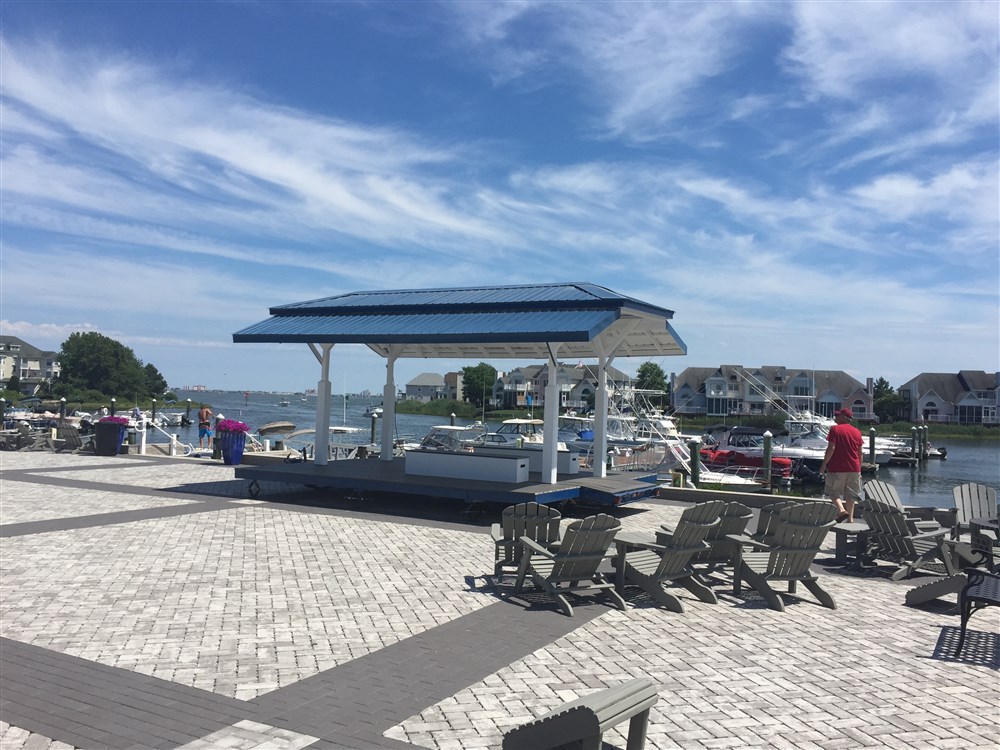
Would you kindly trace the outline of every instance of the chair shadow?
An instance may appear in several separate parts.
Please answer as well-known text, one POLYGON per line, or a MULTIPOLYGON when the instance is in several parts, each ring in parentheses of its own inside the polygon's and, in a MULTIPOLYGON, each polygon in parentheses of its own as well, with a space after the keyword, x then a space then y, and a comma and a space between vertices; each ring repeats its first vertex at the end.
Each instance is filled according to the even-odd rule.
POLYGON ((957 648, 960 634, 960 627, 948 625, 942 627, 933 655, 924 658, 986 667, 1000 672, 1000 634, 975 630, 967 627, 965 642, 961 652, 956 658, 955 649, 957 648))

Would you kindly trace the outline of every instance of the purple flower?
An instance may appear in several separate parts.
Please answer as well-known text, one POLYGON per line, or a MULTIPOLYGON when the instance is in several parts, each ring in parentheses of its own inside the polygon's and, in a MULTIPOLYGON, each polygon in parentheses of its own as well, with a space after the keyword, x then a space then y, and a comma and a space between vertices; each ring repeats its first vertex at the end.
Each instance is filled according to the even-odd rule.
POLYGON ((218 432, 241 432, 245 433, 249 432, 248 424, 232 419, 222 419, 217 424, 217 428, 218 432))
POLYGON ((114 416, 105 416, 99 419, 99 423, 106 423, 115 424, 123 426, 127 426, 129 422, 128 418, 124 417, 114 416))

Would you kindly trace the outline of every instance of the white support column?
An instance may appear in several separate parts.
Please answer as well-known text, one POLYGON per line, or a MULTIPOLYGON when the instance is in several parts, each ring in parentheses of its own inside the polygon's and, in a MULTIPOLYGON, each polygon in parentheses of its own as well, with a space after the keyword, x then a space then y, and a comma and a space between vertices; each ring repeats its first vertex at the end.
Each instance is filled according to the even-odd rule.
POLYGON ((601 349, 598 361, 598 385, 595 397, 595 421, 594 442, 592 462, 593 476, 599 478, 604 478, 607 474, 606 462, 607 446, 608 403, 609 403, 606 372, 609 360, 601 349))
POLYGON ((393 431, 395 424, 395 412, 396 390, 394 379, 394 367, 398 354, 398 348, 390 345, 386 360, 386 382, 383 389, 382 409, 381 444, 380 459, 384 461, 393 461, 393 431))
POLYGON ((321 344, 321 354, 312 344, 310 347, 321 363, 321 377, 317 384, 317 403, 316 426, 314 449, 314 464, 319 465, 327 465, 329 458, 329 438, 331 395, 330 366, 330 355, 334 344, 321 344))
POLYGON ((543 427, 542 483, 554 484, 558 481, 557 468, 559 393, 559 389, 557 380, 558 368, 557 355, 560 344, 548 343, 547 347, 549 352, 548 375, 548 382, 545 388, 545 395, 543 427))

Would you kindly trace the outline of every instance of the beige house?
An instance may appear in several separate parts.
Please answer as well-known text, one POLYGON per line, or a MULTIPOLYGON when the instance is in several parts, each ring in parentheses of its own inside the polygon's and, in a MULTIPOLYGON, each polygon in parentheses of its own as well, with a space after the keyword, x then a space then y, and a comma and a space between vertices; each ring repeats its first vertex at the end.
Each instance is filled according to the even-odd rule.
POLYGON ((50 382, 61 373, 57 352, 41 350, 16 337, 8 336, 0 336, 0 379, 4 388, 14 375, 18 375, 21 393, 34 394, 44 382, 50 382))

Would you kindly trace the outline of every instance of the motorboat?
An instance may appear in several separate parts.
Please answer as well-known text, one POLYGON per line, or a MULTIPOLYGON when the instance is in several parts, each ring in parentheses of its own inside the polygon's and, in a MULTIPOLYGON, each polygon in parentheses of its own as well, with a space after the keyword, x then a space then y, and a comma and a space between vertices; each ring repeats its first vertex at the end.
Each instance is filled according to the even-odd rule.
POLYGON ((383 413, 383 408, 380 406, 368 406, 365 410, 363 414, 364 417, 382 417, 383 413))
POLYGON ((403 445, 403 450, 430 450, 472 452, 485 433, 485 426, 480 422, 470 425, 463 426, 449 425, 440 425, 432 427, 425 437, 417 443, 407 443, 403 445))
POLYGON ((292 433, 295 429, 295 424, 288 421, 274 421, 258 427, 257 432, 260 436, 266 436, 292 433))

